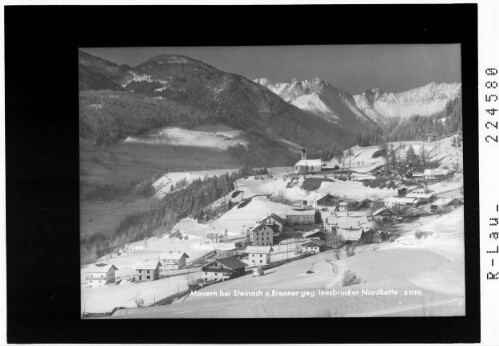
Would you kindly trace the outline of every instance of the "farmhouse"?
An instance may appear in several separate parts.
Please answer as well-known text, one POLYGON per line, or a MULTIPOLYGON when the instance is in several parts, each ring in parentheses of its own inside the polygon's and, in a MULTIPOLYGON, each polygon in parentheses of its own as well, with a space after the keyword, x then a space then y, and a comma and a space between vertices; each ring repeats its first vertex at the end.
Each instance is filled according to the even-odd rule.
POLYGON ((252 246, 268 246, 273 244, 273 237, 274 231, 272 227, 262 222, 253 227, 250 231, 250 238, 252 246))
POLYGON ((209 230, 205 232, 208 240, 213 243, 218 243, 226 241, 228 237, 227 236, 227 231, 223 232, 215 230, 209 230))
POLYGON ((216 258, 214 259, 221 259, 235 256, 237 253, 236 249, 234 248, 232 249, 224 249, 226 250, 217 249, 214 257, 216 258))
POLYGON ((246 252, 248 253, 248 262, 250 266, 255 266, 266 265, 270 263, 270 261, 271 263, 270 252, 273 252, 273 248, 270 246, 248 246, 245 251, 246 252))
POLYGON ((427 203, 433 201, 436 197, 436 195, 434 191, 428 190, 422 188, 418 188, 413 190, 405 196, 407 197, 405 198, 415 198, 417 199, 417 203, 420 204, 427 203))
POLYGON ((358 204, 357 208, 360 209, 366 209, 371 207, 373 201, 370 199, 364 199, 358 204))
POLYGON ((416 198, 402 197, 391 197, 384 200, 385 206, 388 208, 400 208, 408 206, 416 206, 418 203, 418 199, 416 198))
POLYGON ((315 207, 324 207, 337 206, 342 200, 339 196, 334 196, 328 193, 315 201, 315 207))
POLYGON ((315 222, 315 215, 316 213, 315 209, 292 209, 290 210, 289 210, 286 216, 288 221, 293 225, 294 224, 314 224, 315 222))
POLYGON ((381 208, 379 209, 378 209, 372 213, 372 218, 377 221, 388 221, 393 220, 396 215, 395 214, 392 210, 385 208, 381 208))
POLYGON ((346 241, 356 241, 361 240, 362 235, 365 233, 375 229, 376 227, 376 222, 368 221, 366 215, 355 214, 357 215, 353 215, 339 216, 330 220, 328 217, 328 222, 332 227, 332 231, 339 235, 346 241))
POLYGON ((246 264, 237 259, 233 257, 228 257, 230 258, 217 259, 207 264, 202 267, 202 278, 204 281, 223 280, 237 277, 241 276, 245 274, 245 268, 246 264))
POLYGON ((282 233, 284 224, 285 224, 286 220, 277 215, 273 213, 268 216, 268 217, 261 221, 266 225, 269 226, 273 229, 274 232, 274 236, 277 236, 282 233))
POLYGON ((115 272, 118 268, 111 264, 107 264, 102 263, 98 264, 92 265, 88 267, 87 275, 86 280, 87 278, 88 287, 101 287, 107 284, 115 282, 115 272))
POLYGON ((438 168, 436 169, 425 169, 424 172, 424 178, 427 180, 434 180, 445 179, 451 176, 451 175, 455 172, 447 169, 438 168))
POLYGON ((186 264, 186 259, 190 257, 184 252, 174 251, 167 251, 169 252, 164 252, 160 254, 160 261, 164 269, 171 270, 184 268, 186 264))
POLYGON ((135 281, 141 282, 146 281, 153 281, 159 279, 159 268, 161 267, 161 263, 158 261, 147 261, 143 262, 136 262, 131 268, 136 271, 135 277, 135 281))
POLYGON ((316 254, 322 252, 325 248, 326 242, 322 240, 314 239, 302 244, 301 247, 302 252, 307 253, 312 253, 316 254))

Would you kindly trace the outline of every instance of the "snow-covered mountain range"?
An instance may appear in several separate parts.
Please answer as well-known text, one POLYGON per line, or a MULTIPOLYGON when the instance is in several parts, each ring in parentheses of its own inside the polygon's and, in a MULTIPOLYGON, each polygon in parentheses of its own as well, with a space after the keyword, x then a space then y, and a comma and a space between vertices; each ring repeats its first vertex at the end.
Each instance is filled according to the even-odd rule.
POLYGON ((461 94, 461 83, 439 83, 432 82, 424 86, 398 93, 386 92, 376 88, 366 91, 360 95, 353 96, 355 100, 357 107, 374 120, 399 116, 400 117, 406 117, 418 114, 424 116, 435 114, 443 111, 448 102, 453 100, 461 94))
POLYGON ((264 86, 281 97, 285 101, 292 104, 301 109, 318 115, 329 121, 344 127, 351 128, 357 126, 370 128, 375 124, 384 124, 392 117, 407 117, 418 114, 424 116, 435 114, 444 110, 448 102, 459 96, 461 92, 461 83, 438 83, 433 82, 421 87, 398 93, 386 92, 376 88, 366 91, 360 95, 352 95, 331 85, 326 81, 317 78, 301 81, 295 78, 288 82, 273 82, 266 78, 260 78, 253 81, 264 86))
POLYGON ((348 129, 369 129, 375 126, 375 122, 364 113, 359 110, 352 95, 335 87, 326 81, 318 78, 302 81, 297 79, 293 79, 289 82, 273 82, 266 78, 255 79, 255 82, 264 86, 281 97, 285 101, 303 110, 320 116, 328 121, 348 129))

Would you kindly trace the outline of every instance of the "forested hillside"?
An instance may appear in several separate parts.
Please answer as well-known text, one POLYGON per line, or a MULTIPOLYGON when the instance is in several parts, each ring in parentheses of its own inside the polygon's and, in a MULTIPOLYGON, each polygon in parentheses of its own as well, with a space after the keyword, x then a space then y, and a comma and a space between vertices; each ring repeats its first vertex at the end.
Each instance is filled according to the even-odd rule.
POLYGON ((191 184, 165 195, 154 207, 146 211, 135 212, 131 211, 121 222, 112 236, 108 237, 101 234, 95 234, 91 237, 82 240, 81 244, 82 262, 94 260, 126 244, 152 236, 161 236, 168 233, 178 221, 189 216, 196 218, 213 217, 213 210, 205 209, 210 204, 231 192, 234 188, 234 182, 242 177, 258 173, 257 171, 242 169, 235 173, 195 180, 191 184))

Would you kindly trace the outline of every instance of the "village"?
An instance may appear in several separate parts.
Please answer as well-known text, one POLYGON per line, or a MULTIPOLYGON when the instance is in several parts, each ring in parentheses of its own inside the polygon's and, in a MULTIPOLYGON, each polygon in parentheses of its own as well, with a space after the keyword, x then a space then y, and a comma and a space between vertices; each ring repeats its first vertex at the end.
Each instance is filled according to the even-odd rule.
MULTIPOLYGON (((424 153, 426 147, 428 158, 441 163, 433 168, 425 168, 398 175, 394 166, 389 168, 383 157, 372 160, 379 148, 351 148, 349 158, 326 161, 308 158, 306 149, 302 150, 300 160, 292 167, 268 168, 266 173, 245 178, 237 182, 235 191, 221 201, 231 206, 216 219, 203 223, 198 220, 186 219, 179 223, 168 237, 138 242, 82 269, 82 315, 91 317, 97 314, 111 315, 117 311, 181 303, 191 292, 227 281, 249 276, 256 278, 264 276, 271 270, 325 253, 330 254, 329 262, 351 257, 369 247, 373 252, 383 244, 394 243, 409 231, 414 240, 432 237, 432 231, 420 230, 426 224, 463 207, 462 172, 459 162, 460 155, 456 148, 450 149, 451 137, 428 143, 408 143, 424 153), (374 181, 389 182, 393 186, 381 188, 373 185, 374 181)), ((355 275, 352 280, 343 281, 344 286, 356 284, 355 275)), ((407 151, 407 146, 400 146, 400 157, 407 151)), ((313 265, 303 274, 314 274, 313 265)))

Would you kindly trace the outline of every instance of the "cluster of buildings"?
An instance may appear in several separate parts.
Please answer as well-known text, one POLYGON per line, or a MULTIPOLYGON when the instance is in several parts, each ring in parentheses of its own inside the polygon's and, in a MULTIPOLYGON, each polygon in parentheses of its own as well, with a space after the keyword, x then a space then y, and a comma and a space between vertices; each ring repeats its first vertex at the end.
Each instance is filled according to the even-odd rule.
MULTIPOLYGON (((150 261, 137 261, 132 266, 132 270, 134 270, 133 281, 138 282, 154 281, 159 279, 161 269, 166 270, 178 270, 186 267, 186 259, 190 257, 185 252, 173 251, 168 251, 160 254, 159 259, 150 261)), ((101 287, 109 284, 116 283, 116 272, 118 268, 112 264, 98 263, 89 266, 86 271, 87 274, 86 279, 88 287, 101 287)))

